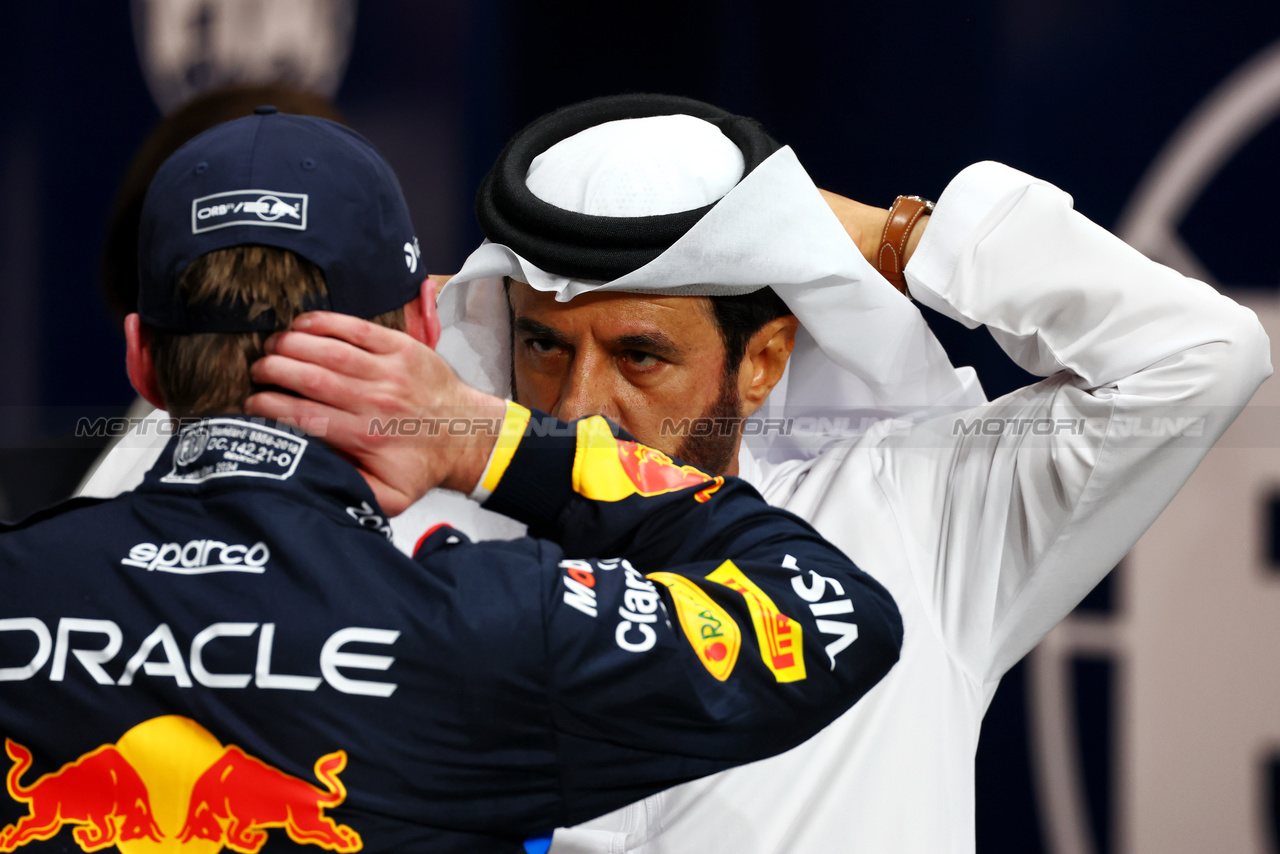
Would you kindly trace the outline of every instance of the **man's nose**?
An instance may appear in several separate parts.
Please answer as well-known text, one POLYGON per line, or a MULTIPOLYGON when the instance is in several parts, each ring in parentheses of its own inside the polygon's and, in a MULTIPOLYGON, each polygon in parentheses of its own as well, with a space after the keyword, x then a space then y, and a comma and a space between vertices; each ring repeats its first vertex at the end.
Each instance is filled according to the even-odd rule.
POLYGON ((565 377, 556 417, 565 422, 593 415, 603 415, 617 422, 618 415, 613 389, 616 377, 611 376, 606 360, 587 354, 580 354, 565 377))

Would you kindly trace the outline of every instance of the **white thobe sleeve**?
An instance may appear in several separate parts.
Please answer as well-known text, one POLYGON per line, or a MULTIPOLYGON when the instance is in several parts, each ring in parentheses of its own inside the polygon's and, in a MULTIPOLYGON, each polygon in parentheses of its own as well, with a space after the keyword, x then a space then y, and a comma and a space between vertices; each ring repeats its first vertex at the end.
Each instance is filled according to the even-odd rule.
POLYGON ((1119 560, 1158 515, 1271 370, 1267 337, 1252 312, 1204 285, 1152 261, 1073 210, 1071 197, 1050 185, 994 162, 968 167, 949 184, 906 271, 912 297, 970 328, 984 324, 1007 354, 1024 369, 1048 378, 959 416, 949 415, 883 436, 877 480, 892 506, 908 548, 921 596, 949 650, 976 681, 996 680, 1038 642, 1119 560))

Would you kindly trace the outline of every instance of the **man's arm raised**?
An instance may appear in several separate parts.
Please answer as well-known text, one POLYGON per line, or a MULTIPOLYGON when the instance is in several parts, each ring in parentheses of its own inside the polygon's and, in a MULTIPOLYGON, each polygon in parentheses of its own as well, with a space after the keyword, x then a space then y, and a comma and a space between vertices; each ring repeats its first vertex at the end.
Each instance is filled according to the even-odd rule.
MULTIPOLYGON (((1253 314, 1207 286, 1151 261, 1077 212, 1066 192, 998 163, 982 163, 962 171, 941 195, 928 232, 906 271, 914 299, 971 328, 983 324, 1015 363, 1044 379, 975 409, 878 434, 861 448, 869 453, 874 442, 876 479, 915 558, 911 564, 935 629, 977 683, 998 679, 1062 618, 1118 561, 1169 501, 1271 370, 1267 337, 1253 314)), ((833 455, 810 470, 804 488, 816 493, 825 478, 837 498, 842 466, 867 466, 866 457, 833 455)), ((819 529, 841 523, 841 502, 830 501, 811 516, 819 529)))
MULTIPOLYGON (((818 189, 822 196, 863 256, 874 266, 878 266, 878 255, 881 241, 889 216, 889 210, 864 204, 826 190, 818 189)), ((908 263, 925 232, 930 218, 924 214, 911 230, 903 251, 902 266, 908 263)), ((901 292, 906 293, 906 283, 899 284, 891 282, 901 292)))

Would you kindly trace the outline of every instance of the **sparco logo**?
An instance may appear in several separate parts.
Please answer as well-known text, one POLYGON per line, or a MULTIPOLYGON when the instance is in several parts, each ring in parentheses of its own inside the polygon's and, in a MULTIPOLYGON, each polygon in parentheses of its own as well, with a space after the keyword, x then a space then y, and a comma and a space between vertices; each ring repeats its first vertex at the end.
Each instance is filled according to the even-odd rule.
POLYGON ((307 227, 308 196, 304 194, 252 189, 219 193, 195 199, 192 204, 192 233, 200 233, 235 225, 267 226, 303 230, 307 227))
POLYGON ((146 542, 138 544, 131 548, 127 557, 121 560, 121 564, 156 571, 188 575, 194 575, 225 571, 262 574, 270 556, 269 546, 260 541, 249 546, 227 543, 215 540, 198 539, 182 544, 173 543, 157 544, 146 542))

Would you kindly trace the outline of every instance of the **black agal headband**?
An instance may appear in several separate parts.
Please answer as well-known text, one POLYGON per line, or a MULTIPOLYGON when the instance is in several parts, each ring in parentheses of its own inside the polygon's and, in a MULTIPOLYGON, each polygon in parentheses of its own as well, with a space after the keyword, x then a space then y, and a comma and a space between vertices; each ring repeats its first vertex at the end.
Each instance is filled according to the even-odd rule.
POLYGON ((533 159, 552 146, 588 128, 618 120, 685 114, 713 124, 743 152, 744 177, 781 147, 752 119, 735 115, 703 102, 678 96, 647 94, 629 94, 598 98, 565 107, 535 120, 512 138, 482 182, 477 194, 475 210, 480 225, 488 240, 508 246, 518 254, 546 271, 573 278, 603 280, 616 279, 652 261, 690 230, 716 203, 676 213, 636 217, 603 217, 565 210, 542 200, 529 191, 526 180, 533 159))

